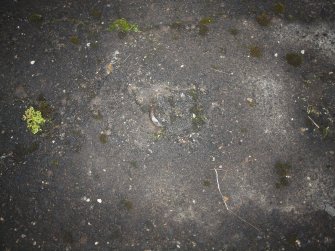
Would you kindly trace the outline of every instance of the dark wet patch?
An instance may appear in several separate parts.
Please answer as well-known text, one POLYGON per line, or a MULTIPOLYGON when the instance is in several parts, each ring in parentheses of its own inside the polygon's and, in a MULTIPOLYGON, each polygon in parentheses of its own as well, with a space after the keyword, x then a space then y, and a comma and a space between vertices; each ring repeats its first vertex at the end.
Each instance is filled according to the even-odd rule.
POLYGON ((269 26, 271 23, 271 17, 265 12, 261 13, 260 15, 256 16, 256 20, 258 24, 264 27, 269 26))
POLYGON ((33 153, 39 149, 39 143, 37 142, 32 142, 32 143, 28 145, 20 144, 15 145, 15 147, 13 151, 14 157, 16 160, 20 160, 29 155, 33 153))
POLYGON ((170 25, 170 28, 175 30, 179 31, 184 28, 184 26, 182 22, 178 21, 175 22, 170 25))
POLYGON ((201 36, 205 36, 208 35, 209 31, 209 27, 208 29, 207 25, 204 25, 200 24, 199 26, 199 30, 198 34, 201 36))
POLYGON ((38 105, 38 109, 41 113, 44 118, 51 119, 53 114, 54 110, 50 104, 47 101, 43 94, 40 94, 37 99, 38 105))
POLYGON ((106 134, 102 133, 99 135, 99 140, 102 144, 106 144, 108 141, 108 136, 106 134))
POLYGON ((302 61, 302 56, 300 54, 296 53, 287 53, 286 55, 286 59, 287 63, 295 67, 299 67, 302 63, 303 59, 302 61))
POLYGON ((235 28, 230 28, 229 31, 230 34, 234 36, 237 36, 239 34, 239 30, 235 28))
POLYGON ((71 36, 70 38, 70 42, 75 45, 79 45, 80 44, 80 40, 79 40, 78 36, 71 36))
POLYGON ((68 231, 64 231, 62 234, 62 238, 64 243, 73 244, 74 240, 72 233, 68 231))
POLYGON ((287 163, 285 163, 278 161, 275 165, 275 171, 278 176, 278 180, 276 184, 276 188, 281 188, 289 185, 289 173, 291 169, 291 165, 287 163))
POLYGON ((90 15, 95 18, 100 19, 102 17, 102 13, 101 10, 94 8, 90 11, 90 15))
POLYGON ((258 58, 262 57, 262 51, 260 47, 256 46, 252 46, 249 48, 249 52, 250 56, 258 58))
POLYGON ((284 13, 285 9, 285 8, 284 4, 280 3, 276 3, 274 6, 274 8, 273 8, 275 13, 277 14, 281 14, 284 13))

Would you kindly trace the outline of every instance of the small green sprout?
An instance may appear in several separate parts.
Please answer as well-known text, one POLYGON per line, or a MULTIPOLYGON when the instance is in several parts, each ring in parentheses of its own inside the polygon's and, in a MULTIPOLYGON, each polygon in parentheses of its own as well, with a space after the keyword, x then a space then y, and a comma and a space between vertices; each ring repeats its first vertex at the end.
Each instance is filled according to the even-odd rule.
POLYGON ((25 113, 23 116, 23 120, 27 122, 27 126, 30 131, 34 134, 35 134, 42 130, 41 127, 46 121, 42 116, 41 112, 36 110, 36 112, 33 107, 29 107, 25 112, 25 113))
POLYGON ((133 31, 134 32, 138 32, 140 31, 137 24, 130 23, 125 19, 123 18, 115 20, 113 23, 111 23, 109 27, 109 31, 113 31, 116 30, 122 32, 129 32, 133 31))

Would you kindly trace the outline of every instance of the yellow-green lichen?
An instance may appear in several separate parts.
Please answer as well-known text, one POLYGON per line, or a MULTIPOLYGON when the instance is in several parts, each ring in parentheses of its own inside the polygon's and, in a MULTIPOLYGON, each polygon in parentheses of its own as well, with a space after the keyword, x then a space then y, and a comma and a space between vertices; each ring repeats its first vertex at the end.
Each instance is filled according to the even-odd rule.
POLYGON ((46 121, 42 116, 41 112, 36 110, 32 107, 29 107, 25 112, 25 113, 23 116, 23 120, 26 121, 27 125, 27 127, 33 134, 37 134, 40 131, 42 131, 41 126, 45 124, 46 121))
POLYGON ((113 23, 112 22, 109 26, 109 31, 118 31, 126 33, 127 32, 138 32, 140 31, 137 24, 131 23, 130 23, 125 19, 123 18, 115 20, 113 23))

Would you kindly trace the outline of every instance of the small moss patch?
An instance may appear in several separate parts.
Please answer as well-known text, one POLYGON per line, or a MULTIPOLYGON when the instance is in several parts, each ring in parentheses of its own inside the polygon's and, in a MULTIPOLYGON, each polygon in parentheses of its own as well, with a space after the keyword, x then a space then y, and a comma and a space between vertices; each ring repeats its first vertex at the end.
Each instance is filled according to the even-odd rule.
POLYGON ((262 13, 256 17, 256 20, 258 24, 264 27, 269 26, 271 23, 271 17, 265 12, 262 13))
POLYGON ((37 134, 40 131, 42 131, 41 126, 43 126, 44 125, 46 121, 43 117, 40 111, 35 110, 33 107, 29 107, 25 112, 25 113, 23 116, 23 120, 26 121, 27 125, 27 127, 33 134, 37 134))
POLYGON ((303 59, 302 61, 302 56, 300 54, 296 53, 287 53, 286 55, 286 59, 287 63, 295 67, 299 67, 302 63, 303 59))
POLYGON ((133 161, 135 160, 129 162, 129 163, 132 168, 138 168, 139 166, 137 162, 138 161, 133 161))
POLYGON ((109 26, 109 31, 118 31, 126 33, 127 32, 138 32, 140 31, 137 24, 128 22, 126 19, 123 18, 115 20, 113 23, 112 22, 109 26))
POLYGON ((275 167, 276 174, 278 175, 278 180, 276 184, 276 187, 279 188, 284 187, 289 185, 289 173, 291 169, 291 165, 287 163, 285 163, 278 161, 280 162, 276 162, 275 167))
POLYGON ((200 129, 200 127, 204 125, 206 121, 206 117, 204 115, 203 110, 201 106, 197 104, 195 104, 190 110, 190 112, 192 116, 192 121, 193 129, 196 130, 200 129))
POLYGON ((280 3, 276 3, 274 6, 274 11, 276 14, 280 14, 284 13, 285 9, 285 8, 284 4, 280 3))
POLYGON ((92 117, 96 120, 103 120, 103 116, 99 110, 97 111, 93 111, 92 113, 92 117))
POLYGON ((203 18, 199 21, 200 26, 201 25, 207 25, 212 23, 213 21, 214 20, 210 17, 205 17, 203 18))
POLYGON ((258 58, 262 57, 262 51, 260 47, 256 46, 251 46, 249 50, 249 52, 250 56, 258 58))
POLYGON ((103 133, 99 135, 99 139, 102 144, 106 144, 108 142, 108 138, 106 134, 103 133))
POLYGON ((70 38, 70 42, 75 45, 79 45, 80 44, 80 40, 79 40, 78 36, 71 36, 70 38))
POLYGON ((41 24, 43 21, 43 16, 40 14, 36 13, 32 13, 28 18, 28 20, 30 23, 41 24))
POLYGON ((125 199, 121 201, 121 205, 128 211, 131 211, 133 208, 133 203, 129 200, 125 199))
POLYGON ((208 180, 204 180, 203 182, 203 186, 208 187, 211 185, 210 181, 208 180))

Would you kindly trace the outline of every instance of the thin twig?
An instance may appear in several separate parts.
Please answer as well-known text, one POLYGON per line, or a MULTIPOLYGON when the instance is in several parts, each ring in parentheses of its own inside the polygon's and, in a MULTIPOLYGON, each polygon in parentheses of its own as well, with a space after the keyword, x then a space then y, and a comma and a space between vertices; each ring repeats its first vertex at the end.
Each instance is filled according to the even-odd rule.
POLYGON ((219 182, 217 169, 214 169, 214 170, 216 174, 216 178, 218 190, 221 196, 225 206, 226 210, 232 214, 241 221, 247 224, 255 229, 260 232, 262 231, 257 227, 241 217, 237 214, 228 208, 228 206, 226 202, 228 199, 227 197, 223 195, 220 188, 220 184, 219 182))
POLYGON ((320 126, 309 116, 307 116, 315 126, 319 129, 320 129, 320 126))

